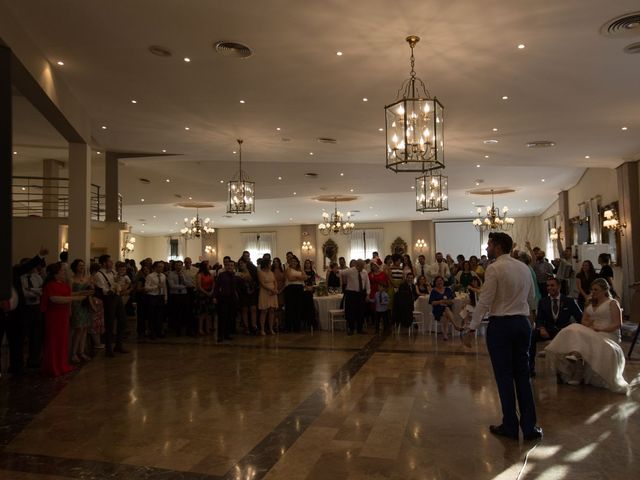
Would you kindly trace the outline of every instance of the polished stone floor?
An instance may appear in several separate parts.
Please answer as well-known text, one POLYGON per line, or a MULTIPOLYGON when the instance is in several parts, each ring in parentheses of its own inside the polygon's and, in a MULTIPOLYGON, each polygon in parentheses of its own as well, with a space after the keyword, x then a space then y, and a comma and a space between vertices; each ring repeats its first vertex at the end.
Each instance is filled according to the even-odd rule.
MULTIPOLYGON (((80 370, 57 380, 45 379, 36 374, 0 379, 0 479, 270 479, 516 479, 520 473, 522 479, 636 479, 640 469, 640 387, 627 397, 591 387, 558 385, 540 358, 537 378, 533 381, 539 418, 546 435, 538 445, 497 438, 488 433, 487 425, 500 420, 500 409, 489 360, 482 336, 473 349, 464 349, 459 339, 447 342, 429 335, 353 336, 320 332, 269 337, 239 337, 221 346, 208 339, 169 338, 153 344, 131 345, 132 352, 110 360, 99 356, 80 370)), ((640 385, 640 350, 627 365, 624 378, 640 385)))

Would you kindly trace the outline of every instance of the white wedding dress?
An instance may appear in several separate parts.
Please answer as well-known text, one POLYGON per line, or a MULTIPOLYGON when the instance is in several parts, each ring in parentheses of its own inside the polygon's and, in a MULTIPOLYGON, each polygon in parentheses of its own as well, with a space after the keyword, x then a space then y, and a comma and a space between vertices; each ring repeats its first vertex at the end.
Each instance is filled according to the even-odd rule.
MULTIPOLYGON (((614 392, 628 394, 629 386, 623 377, 625 358, 624 353, 619 344, 621 340, 619 328, 613 332, 596 332, 591 328, 578 324, 571 324, 560 331, 546 348, 548 362, 563 379, 570 383, 584 383, 608 389, 614 392), (579 352, 581 359, 574 360, 565 358, 573 352, 579 352)), ((595 308, 590 304, 584 311, 593 321, 593 328, 605 328, 611 323, 610 312, 610 302, 616 300, 609 299, 595 308)))

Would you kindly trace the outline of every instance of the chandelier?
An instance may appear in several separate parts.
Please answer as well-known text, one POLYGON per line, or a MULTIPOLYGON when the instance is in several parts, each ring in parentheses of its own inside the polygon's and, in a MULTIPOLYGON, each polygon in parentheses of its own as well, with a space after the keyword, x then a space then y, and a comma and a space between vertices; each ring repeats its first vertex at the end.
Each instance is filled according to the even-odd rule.
POLYGON ((602 222, 604 227, 615 232, 620 232, 621 235, 624 235, 624 229, 627 227, 626 222, 621 222, 615 210, 611 209, 606 209, 604 213, 605 220, 602 222))
POLYGON ((436 98, 431 96, 422 80, 416 77, 415 66, 414 49, 420 38, 413 35, 406 38, 411 50, 410 63, 410 78, 405 80, 398 92, 396 99, 392 104, 385 106, 386 158, 386 167, 396 172, 424 172, 444 168, 443 115, 443 106, 436 98))
POLYGON ((196 216, 190 219, 185 217, 184 222, 185 226, 180 231, 183 237, 187 239, 200 238, 207 238, 215 232, 212 221, 208 218, 203 219, 198 216, 198 209, 196 209, 196 216))
POLYGON ((255 212, 255 182, 250 181, 246 176, 246 174, 242 169, 242 139, 238 139, 239 151, 239 170, 235 177, 228 182, 228 192, 227 213, 240 214, 250 214, 255 212))
POLYGON ((331 216, 328 212, 323 212, 323 221, 318 226, 319 231, 324 235, 328 235, 331 233, 337 234, 341 232, 344 234, 351 234, 355 226, 354 222, 350 222, 351 212, 347 212, 346 215, 337 210, 337 197, 334 197, 334 201, 335 205, 334 212, 331 216))
POLYGON ((448 210, 448 177, 443 175, 440 171, 430 171, 421 176, 417 177, 415 186, 416 194, 416 211, 421 212, 439 212, 448 210))
POLYGON ((491 206, 486 208, 487 212, 485 217, 482 216, 482 207, 477 208, 478 217, 473 221, 473 225, 481 232, 490 231, 506 231, 511 230, 515 222, 515 219, 508 216, 508 207, 504 206, 501 213, 500 209, 495 207, 494 200, 494 190, 491 190, 492 202, 491 206))

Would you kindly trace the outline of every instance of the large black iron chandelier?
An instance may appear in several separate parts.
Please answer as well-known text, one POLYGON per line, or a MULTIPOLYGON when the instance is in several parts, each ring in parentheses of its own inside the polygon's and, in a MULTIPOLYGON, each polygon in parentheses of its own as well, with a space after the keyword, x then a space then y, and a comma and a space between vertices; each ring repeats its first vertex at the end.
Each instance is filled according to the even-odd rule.
POLYGON ((427 172, 423 175, 416 178, 415 190, 416 192, 416 211, 421 212, 438 212, 448 210, 448 177, 442 174, 441 170, 437 170, 427 172))
POLYGON ((213 227, 213 222, 208 218, 202 219, 198 213, 198 209, 196 209, 196 216, 191 218, 184 218, 184 226, 180 231, 182 236, 187 239, 200 238, 208 238, 216 231, 213 227))
POLYGON ((508 207, 504 206, 501 211, 500 209, 495 207, 494 198, 494 191, 492 188, 491 192, 492 202, 490 207, 486 206, 486 216, 482 216, 483 209, 480 207, 477 208, 478 217, 473 221, 473 225, 481 232, 508 231, 512 229, 515 222, 514 218, 508 216, 508 207))
POLYGON ((228 182, 228 192, 227 213, 240 214, 250 214, 255 212, 255 182, 250 181, 246 176, 246 174, 242 169, 242 139, 238 139, 239 151, 239 170, 235 177, 228 182))
POLYGON ((338 234, 338 233, 351 234, 356 224, 350 221, 351 213, 350 211, 345 214, 337 210, 337 197, 334 197, 334 205, 335 203, 334 213, 330 215, 327 211, 323 213, 323 221, 318 225, 318 229, 322 234, 327 235, 331 233, 338 234))
POLYGON ((425 172, 444 168, 444 143, 443 106, 436 98, 431 96, 422 80, 416 77, 415 66, 414 49, 420 38, 412 35, 406 38, 411 50, 410 63, 410 78, 405 80, 398 92, 396 100, 385 108, 386 154, 386 167, 396 172, 425 172))

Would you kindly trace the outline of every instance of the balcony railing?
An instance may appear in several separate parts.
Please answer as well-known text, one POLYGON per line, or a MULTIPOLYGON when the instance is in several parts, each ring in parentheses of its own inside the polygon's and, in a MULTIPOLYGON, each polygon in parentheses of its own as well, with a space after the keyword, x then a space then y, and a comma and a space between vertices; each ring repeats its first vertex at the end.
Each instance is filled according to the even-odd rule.
MULTIPOLYGON (((14 217, 27 217, 32 216, 50 218, 68 218, 69 206, 69 178, 53 177, 14 176, 12 184, 12 204, 14 217)), ((104 221, 106 199, 99 185, 91 184, 90 195, 90 208, 91 220, 98 221, 104 221)), ((118 221, 122 221, 122 196, 118 194, 118 221)))

